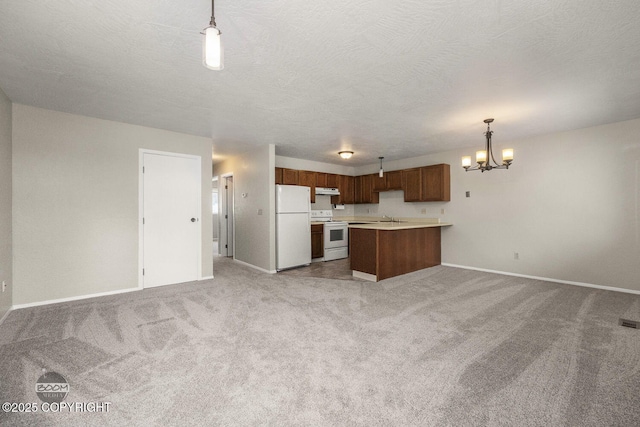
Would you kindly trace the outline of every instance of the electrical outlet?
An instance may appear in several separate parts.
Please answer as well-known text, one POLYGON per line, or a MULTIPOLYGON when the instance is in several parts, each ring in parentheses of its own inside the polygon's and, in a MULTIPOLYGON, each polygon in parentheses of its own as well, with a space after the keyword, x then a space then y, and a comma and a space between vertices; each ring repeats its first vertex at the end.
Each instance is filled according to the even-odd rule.
POLYGON ((426 208, 422 208, 421 210, 421 214, 426 214, 427 212, 426 208))
POLYGON ((519 254, 518 252, 514 252, 514 260, 519 260, 519 254))
POLYGON ((466 193, 465 193, 467 198, 471 197, 470 196, 470 191, 466 191, 466 193))
POLYGON ((257 215, 263 215, 263 209, 257 209, 257 215))
POLYGON ((4 281, 2 281, 2 292, 4 293, 6 290, 6 282, 4 281))
POLYGON ((445 214, 445 210, 443 207, 441 210, 441 214, 444 215, 445 214))

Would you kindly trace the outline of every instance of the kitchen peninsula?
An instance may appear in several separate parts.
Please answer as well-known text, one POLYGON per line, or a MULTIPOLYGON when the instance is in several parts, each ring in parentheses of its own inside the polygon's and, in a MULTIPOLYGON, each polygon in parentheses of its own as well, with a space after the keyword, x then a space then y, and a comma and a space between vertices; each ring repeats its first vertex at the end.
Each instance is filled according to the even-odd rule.
POLYGON ((352 221, 349 226, 350 232, 349 244, 350 261, 353 276, 372 281, 377 281, 441 264, 441 227, 453 225, 449 223, 441 223, 436 219, 417 221, 388 221, 368 222, 352 221))

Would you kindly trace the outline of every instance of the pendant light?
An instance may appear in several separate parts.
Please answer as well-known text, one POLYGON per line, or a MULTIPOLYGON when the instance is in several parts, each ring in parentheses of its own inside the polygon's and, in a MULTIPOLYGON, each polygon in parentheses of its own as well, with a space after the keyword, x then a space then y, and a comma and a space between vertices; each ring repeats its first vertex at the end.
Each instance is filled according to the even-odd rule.
POLYGON ((203 65, 212 70, 223 70, 223 48, 221 38, 221 33, 218 28, 217 30, 214 13, 214 0, 212 0, 212 14, 209 26, 203 30, 203 65))
POLYGON ((472 168, 471 167, 471 156, 462 156, 462 167, 467 171, 479 170, 482 172, 494 169, 508 169, 513 161, 513 149, 507 148, 502 150, 502 163, 500 166, 495 160, 492 150, 492 143, 491 138, 493 131, 490 130, 490 125, 494 120, 492 117, 484 120, 487 125, 485 150, 476 151, 476 160, 477 166, 472 168), (493 160, 493 166, 491 163, 493 160))
POLYGON ((382 159, 383 161, 384 157, 379 157, 380 162, 379 177, 382 178, 384 174, 384 171, 382 165, 382 159))

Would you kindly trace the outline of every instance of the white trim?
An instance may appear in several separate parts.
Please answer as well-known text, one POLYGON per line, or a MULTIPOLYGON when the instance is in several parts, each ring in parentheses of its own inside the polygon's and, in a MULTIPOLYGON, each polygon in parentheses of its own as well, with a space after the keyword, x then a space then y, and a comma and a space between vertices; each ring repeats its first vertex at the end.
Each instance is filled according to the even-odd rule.
POLYGON ((140 148, 139 150, 138 197, 139 201, 138 218, 139 239, 138 242, 138 289, 144 289, 143 263, 144 257, 144 234, 142 225, 143 221, 144 193, 144 179, 143 175, 144 159, 144 154, 151 154, 192 159, 197 160, 199 177, 198 182, 198 210, 200 219, 197 223, 199 238, 199 243, 197 249, 198 262, 197 271, 197 277, 202 277, 202 239, 203 241, 202 231, 202 157, 197 155, 169 152, 140 148))
POLYGON ((14 305, 12 309, 20 309, 38 306, 68 302, 93 298, 113 295, 138 291, 142 290, 142 288, 131 288, 120 290, 104 292, 79 296, 50 300, 42 301, 31 303, 14 305))
POLYGON ((264 273, 273 274, 277 273, 277 271, 275 270, 267 270, 249 263, 235 259, 233 261, 241 264, 248 267, 264 272, 264 273))
POLYGON ((353 277, 362 279, 374 282, 377 282, 377 276, 372 274, 367 273, 354 270, 352 270, 352 275, 353 277))
POLYGON ((14 306, 10 306, 7 310, 7 311, 0 320, 0 325, 2 325, 2 324, 12 310, 16 309, 15 308, 14 306))
POLYGON ((197 281, 202 281, 207 280, 214 279, 214 276, 212 275, 210 276, 202 277, 197 281))
POLYGON ((441 263, 441 265, 451 267, 485 272, 511 276, 520 277, 551 282, 598 289, 618 292, 627 293, 640 295, 640 290, 635 290, 623 288, 599 285, 581 282, 570 281, 537 276, 528 275, 508 272, 486 269, 467 266, 445 263, 441 263))

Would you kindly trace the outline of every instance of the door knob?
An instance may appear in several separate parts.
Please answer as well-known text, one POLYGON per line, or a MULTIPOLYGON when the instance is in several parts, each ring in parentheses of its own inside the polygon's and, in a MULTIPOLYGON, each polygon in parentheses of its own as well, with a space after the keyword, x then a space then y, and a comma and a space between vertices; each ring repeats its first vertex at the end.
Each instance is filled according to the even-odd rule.
POLYGON ((196 222, 196 218, 191 218, 191 222, 196 222))

